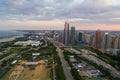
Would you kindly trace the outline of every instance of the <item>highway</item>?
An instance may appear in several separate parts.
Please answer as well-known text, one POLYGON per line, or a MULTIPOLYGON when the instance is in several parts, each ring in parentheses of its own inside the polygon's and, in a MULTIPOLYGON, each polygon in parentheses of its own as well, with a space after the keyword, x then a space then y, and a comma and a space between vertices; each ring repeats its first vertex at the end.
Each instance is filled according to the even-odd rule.
POLYGON ((8 59, 12 58, 18 54, 12 54, 8 56, 7 56, 4 58, 0 60, 0 63, 4 61, 4 60, 8 60, 8 59))
MULTIPOLYGON (((68 51, 76 54, 80 56, 81 57, 86 58, 86 59, 95 63, 98 65, 100 65, 104 67, 105 69, 109 69, 108 70, 113 77, 116 78, 120 78, 120 72, 113 67, 109 64, 106 63, 100 59, 92 55, 88 55, 91 54, 96 54, 90 51, 87 51, 85 50, 81 52, 75 49, 68 47, 67 48, 63 48, 68 51)), ((56 41, 53 43, 56 43, 58 46, 62 43, 60 43, 56 41)), ((63 47, 65 47, 64 45, 63 47)), ((60 54, 60 56, 61 56, 61 55, 60 54)), ((63 59, 64 59, 64 58, 63 57, 63 59)))
POLYGON ((55 69, 55 64, 53 63, 55 63, 53 55, 52 54, 53 61, 52 65, 53 71, 53 80, 56 80, 55 69))
POLYGON ((46 40, 44 38, 45 44, 42 46, 40 47, 47 47, 48 45, 46 40))
POLYGON ((68 51, 72 51, 76 54, 82 54, 80 55, 79 56, 84 58, 97 64, 97 65, 101 65, 105 68, 108 69, 108 70, 113 77, 116 78, 120 78, 120 72, 110 65, 106 63, 98 58, 92 55, 89 55, 84 52, 81 52, 81 53, 78 51, 74 49, 68 48, 70 49, 67 48, 68 51))
POLYGON ((57 47, 57 51, 62 63, 62 67, 63 67, 66 78, 66 80, 74 80, 71 74, 69 65, 68 64, 65 60, 63 55, 63 51, 57 46, 55 47, 57 47))
POLYGON ((70 67, 67 62, 64 58, 63 52, 58 45, 59 44, 53 41, 55 40, 51 39, 47 39, 52 43, 53 43, 56 48, 57 48, 56 51, 57 51, 59 56, 62 63, 62 65, 66 78, 66 80, 74 80, 72 74, 71 76, 70 67))

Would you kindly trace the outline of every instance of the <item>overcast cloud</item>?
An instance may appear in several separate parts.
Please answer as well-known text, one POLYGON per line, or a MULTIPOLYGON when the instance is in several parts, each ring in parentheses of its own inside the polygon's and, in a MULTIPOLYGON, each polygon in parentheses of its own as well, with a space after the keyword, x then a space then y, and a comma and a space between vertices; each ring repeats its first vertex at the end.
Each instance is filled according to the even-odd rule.
POLYGON ((12 20, 23 21, 29 20, 40 21, 45 20, 43 21, 54 20, 68 20, 70 23, 83 25, 102 24, 120 24, 120 0, 0 0, 0 21, 12 20), (70 19, 72 20, 69 20, 70 19))

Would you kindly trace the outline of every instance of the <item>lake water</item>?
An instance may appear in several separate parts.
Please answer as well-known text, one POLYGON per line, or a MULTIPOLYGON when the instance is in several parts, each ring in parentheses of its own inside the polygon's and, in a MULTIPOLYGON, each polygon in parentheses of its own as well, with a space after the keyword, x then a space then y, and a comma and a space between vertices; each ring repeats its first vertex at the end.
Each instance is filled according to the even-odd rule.
POLYGON ((0 36, 5 36, 18 35, 23 35, 23 32, 11 30, 8 30, 4 31, 0 31, 0 36))
POLYGON ((22 36, 23 34, 23 32, 18 31, 14 31, 10 30, 12 31, 0 31, 0 37, 7 36, 8 37, 0 38, 0 42, 5 42, 15 40, 17 38, 22 36), (10 37, 9 38, 8 36, 12 36, 10 37))

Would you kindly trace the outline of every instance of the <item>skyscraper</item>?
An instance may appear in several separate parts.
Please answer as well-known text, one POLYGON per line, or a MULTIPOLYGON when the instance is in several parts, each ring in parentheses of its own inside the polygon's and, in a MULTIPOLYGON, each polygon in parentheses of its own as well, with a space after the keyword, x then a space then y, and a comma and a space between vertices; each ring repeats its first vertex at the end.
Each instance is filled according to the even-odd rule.
POLYGON ((64 35, 64 44, 67 45, 69 44, 69 26, 68 22, 65 22, 64 35))
POLYGON ((90 41, 89 45, 93 46, 94 44, 94 35, 93 34, 89 34, 92 35, 90 37, 90 41))
POLYGON ((116 36, 114 40, 114 49, 118 49, 118 48, 119 44, 118 46, 119 42, 119 36, 116 36))
POLYGON ((114 49, 120 49, 120 36, 118 34, 115 38, 114 43, 114 49))
POLYGON ((108 32, 105 32, 103 36, 102 44, 102 48, 105 49, 111 48, 110 47, 110 37, 108 32))
POLYGON ((102 44, 102 31, 98 30, 96 32, 96 45, 95 43, 96 47, 96 48, 100 49, 102 44))
POLYGON ((83 41, 83 32, 79 32, 78 36, 79 38, 78 37, 79 43, 83 41))
POLYGON ((71 45, 75 45, 75 27, 71 27, 71 45))

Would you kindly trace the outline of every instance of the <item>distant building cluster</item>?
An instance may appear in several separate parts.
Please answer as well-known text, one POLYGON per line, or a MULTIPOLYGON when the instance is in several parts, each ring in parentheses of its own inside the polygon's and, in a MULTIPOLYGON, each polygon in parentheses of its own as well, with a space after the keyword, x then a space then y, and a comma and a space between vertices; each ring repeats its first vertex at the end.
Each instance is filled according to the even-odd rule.
POLYGON ((78 31, 75 30, 75 27, 71 27, 71 30, 69 30, 69 23, 67 22, 65 22, 65 26, 63 34, 63 38, 60 39, 63 39, 63 43, 67 46, 69 46, 80 45, 81 43, 81 45, 86 43, 90 43, 91 36, 88 34, 84 34, 84 32, 78 31))
POLYGON ((69 25, 69 23, 67 22, 65 22, 64 31, 59 32, 57 35, 58 36, 53 36, 55 40, 56 40, 63 43, 67 46, 71 46, 82 45, 86 45, 97 49, 103 52, 108 53, 114 55, 119 55, 120 53, 120 35, 117 33, 107 32, 99 30, 98 29, 95 33, 95 31, 87 32, 79 31, 75 30, 75 27, 71 27, 69 25), (72 28, 70 30, 69 27, 72 28))
POLYGON ((67 46, 68 45, 72 45, 72 46, 80 43, 77 43, 81 41, 82 43, 82 33, 78 32, 80 33, 77 35, 75 29, 75 27, 71 27, 71 30, 69 30, 69 26, 68 22, 65 22, 64 34, 63 37, 64 35, 63 39, 63 43, 67 46), (78 39, 78 37, 79 37, 79 38, 78 39))

